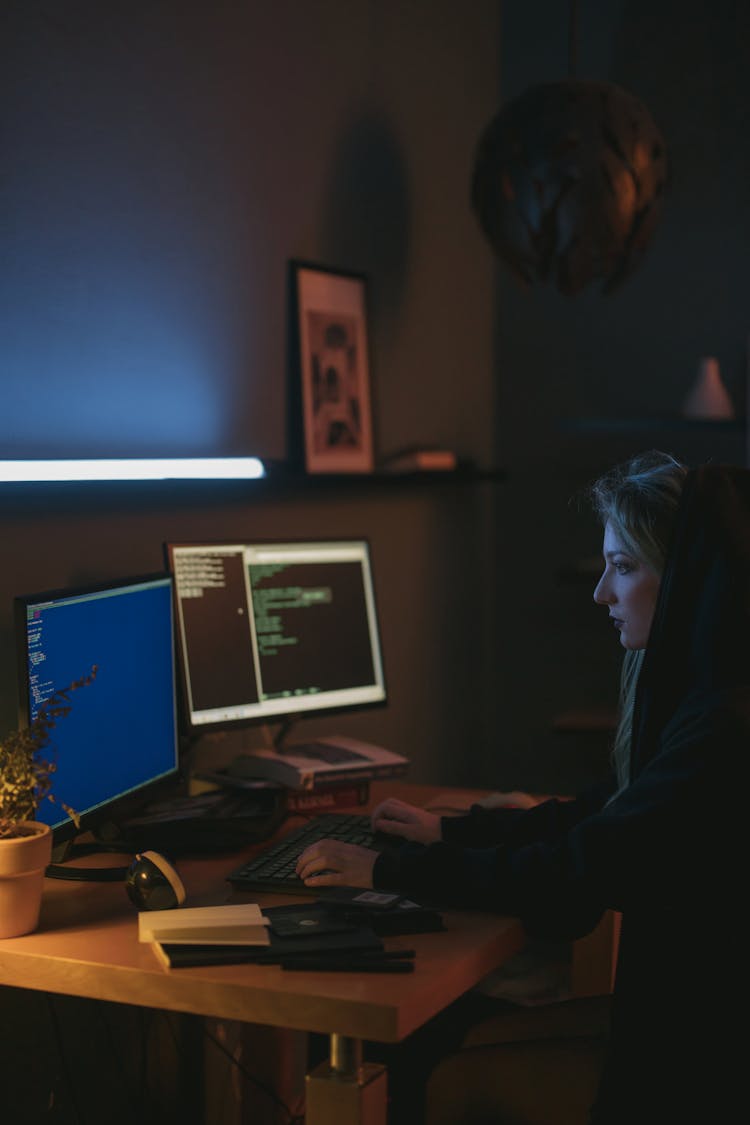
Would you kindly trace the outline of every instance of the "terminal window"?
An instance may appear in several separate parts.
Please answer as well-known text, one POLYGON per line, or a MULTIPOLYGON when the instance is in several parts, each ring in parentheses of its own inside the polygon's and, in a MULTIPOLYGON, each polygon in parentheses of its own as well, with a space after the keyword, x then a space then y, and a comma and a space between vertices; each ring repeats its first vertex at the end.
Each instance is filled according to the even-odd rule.
POLYGON ((190 722, 197 725, 279 717, 299 712, 384 703, 385 693, 369 553, 366 541, 319 542, 309 543, 241 544, 172 544, 167 547, 175 579, 184 681, 190 722))

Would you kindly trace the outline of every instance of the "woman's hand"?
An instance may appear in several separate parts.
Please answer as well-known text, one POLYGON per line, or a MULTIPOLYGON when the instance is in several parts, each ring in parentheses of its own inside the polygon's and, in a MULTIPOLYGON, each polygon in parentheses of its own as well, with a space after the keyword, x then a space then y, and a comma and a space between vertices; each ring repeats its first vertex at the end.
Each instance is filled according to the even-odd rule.
POLYGON ((437 842, 441 839, 441 817, 437 814, 408 804, 396 798, 388 798, 376 807, 371 816, 373 830, 426 844, 437 842))
POLYGON ((359 845, 349 844, 332 839, 323 839, 310 846, 299 856, 296 868, 296 873, 306 886, 349 886, 367 888, 373 888, 372 873, 378 853, 359 845))

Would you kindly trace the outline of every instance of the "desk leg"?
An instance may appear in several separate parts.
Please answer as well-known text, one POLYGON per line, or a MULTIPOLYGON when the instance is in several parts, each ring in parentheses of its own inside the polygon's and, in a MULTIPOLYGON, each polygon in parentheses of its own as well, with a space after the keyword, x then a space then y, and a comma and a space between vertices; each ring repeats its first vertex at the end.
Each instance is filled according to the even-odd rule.
POLYGON ((385 1125, 387 1110, 387 1073, 384 1065, 362 1062, 362 1044, 360 1040, 332 1033, 330 1040, 330 1061, 318 1065, 306 1078, 306 1125, 385 1125))
POLYGON ((203 1043, 203 1017, 182 1013, 178 1015, 177 1033, 179 1037, 180 1049, 178 1064, 176 1101, 178 1106, 178 1120, 186 1125, 202 1125, 204 1120, 203 1111, 204 1089, 204 1070, 202 1065, 203 1043))

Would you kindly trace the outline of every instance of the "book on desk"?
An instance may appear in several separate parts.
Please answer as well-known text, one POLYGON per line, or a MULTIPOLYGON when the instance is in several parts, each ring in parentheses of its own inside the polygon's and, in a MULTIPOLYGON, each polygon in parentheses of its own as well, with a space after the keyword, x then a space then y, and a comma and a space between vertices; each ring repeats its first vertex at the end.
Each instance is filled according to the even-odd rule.
POLYGON ((249 950, 268 948, 270 944, 269 922, 256 902, 202 907, 141 911, 138 917, 138 941, 149 944, 160 963, 167 969, 180 961, 180 957, 194 963, 206 963, 195 961, 196 950, 202 950, 205 959, 207 950, 213 950, 216 957, 226 948, 249 950))
POLYGON ((278 783, 293 791, 314 791, 324 786, 346 782, 351 783, 404 776, 410 763, 403 755, 376 745, 347 737, 337 736, 303 743, 286 744, 282 749, 274 747, 260 747, 246 754, 239 755, 225 772, 229 777, 267 779, 278 783))
POLYGON ((320 782, 311 789, 291 788, 278 782, 263 778, 237 776, 229 767, 214 770, 202 769, 195 776, 197 780, 225 790, 252 793, 269 811, 282 807, 289 813, 309 813, 351 808, 366 805, 369 799, 370 789, 369 779, 346 779, 336 782, 320 782))
POLYGON ((383 941, 366 918, 345 918, 325 904, 286 905, 264 908, 262 914, 257 904, 206 908, 214 913, 213 935, 210 927, 192 928, 193 939, 173 937, 175 933, 189 933, 179 927, 180 915, 192 912, 181 910, 166 912, 175 915, 172 932, 165 926, 152 927, 146 914, 139 915, 139 940, 150 942, 155 955, 165 969, 211 965, 252 963, 261 964, 287 964, 296 958, 329 957, 334 967, 338 958, 353 955, 375 955, 383 952, 383 941), (233 910, 239 917, 249 910, 257 922, 243 930, 228 918, 233 910), (262 929, 262 940, 254 940, 262 929), (263 923, 258 926, 257 919, 262 917, 263 923))

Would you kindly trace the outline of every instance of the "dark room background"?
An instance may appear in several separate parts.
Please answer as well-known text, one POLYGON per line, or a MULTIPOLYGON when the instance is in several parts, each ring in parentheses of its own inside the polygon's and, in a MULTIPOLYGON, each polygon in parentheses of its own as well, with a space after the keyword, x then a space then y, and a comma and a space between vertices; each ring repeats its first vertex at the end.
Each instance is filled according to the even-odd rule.
POLYGON ((619 659, 617 641, 589 596, 599 531, 574 497, 609 462, 654 445, 688 458, 743 461, 748 304, 744 257, 750 234, 746 6, 726 0, 587 0, 579 5, 579 76, 616 81, 644 100, 665 135, 672 169, 663 219, 643 263, 619 291, 604 298, 595 286, 570 299, 547 287, 525 293, 493 259, 469 207, 469 185, 477 136, 501 104, 533 83, 567 74, 567 3, 512 0, 312 0, 95 3, 91 0, 3 0, 0 40, 0 376, 0 458, 254 454, 280 462, 288 455, 286 261, 296 257, 367 274, 376 449, 381 456, 412 442, 441 443, 482 467, 506 470, 503 480, 395 486, 365 480, 339 487, 0 485, 0 727, 15 723, 16 677, 11 612, 12 595, 162 568, 163 540, 232 536, 368 535, 372 543, 390 698, 387 709, 335 719, 335 729, 380 742, 412 757, 414 780, 568 791, 606 769, 606 733, 562 733, 554 727, 568 712, 613 707, 619 659), (734 424, 681 424, 680 409, 703 355, 716 355, 738 416, 734 424))
MULTIPOLYGON (((380 457, 414 442, 442 444, 500 476, 432 484, 361 478, 347 484, 0 485, 0 733, 17 722, 12 596, 162 569, 164 540, 235 537, 368 536, 371 542, 390 699, 387 708, 299 725, 302 734, 333 730, 381 743, 410 757, 414 781, 568 793, 607 771, 607 717, 614 707, 621 650, 605 614, 591 599, 601 532, 578 497, 589 481, 612 462, 656 445, 694 462, 708 458, 744 463, 749 292, 744 257, 750 242, 750 6, 739 0, 578 0, 578 76, 619 83, 645 102, 665 137, 671 167, 663 218, 642 264, 620 290, 605 298, 594 285, 571 299, 546 286, 525 293, 494 259, 471 212, 469 188, 477 139, 499 107, 534 83, 568 76, 568 2, 560 0, 0 0, 0 458, 253 454, 281 463, 288 455, 286 262, 299 258, 367 275, 375 440, 380 457), (704 355, 716 356, 737 414, 731 423, 685 423, 680 409, 704 355)), ((123 1063, 146 1042, 168 1090, 175 1044, 148 1012, 57 998, 66 1049, 55 1043, 48 999, 7 988, 3 995, 5 1091, 21 1090, 20 1104, 5 1106, 20 1125, 81 1120, 66 1102, 66 1088, 84 1091, 93 1114, 105 1100, 112 1125, 132 1120, 131 1104, 120 1096, 123 1063)), ((218 737, 208 748, 218 757, 234 749, 218 737)))

